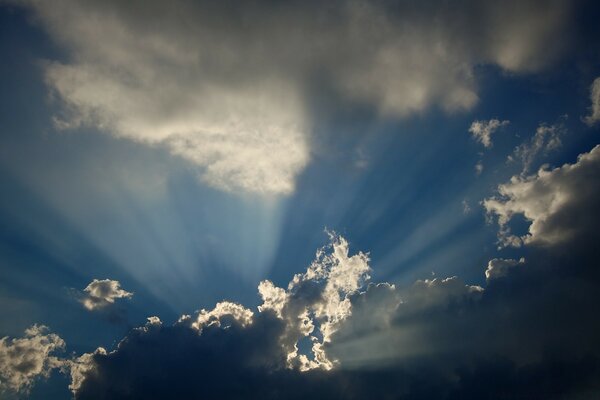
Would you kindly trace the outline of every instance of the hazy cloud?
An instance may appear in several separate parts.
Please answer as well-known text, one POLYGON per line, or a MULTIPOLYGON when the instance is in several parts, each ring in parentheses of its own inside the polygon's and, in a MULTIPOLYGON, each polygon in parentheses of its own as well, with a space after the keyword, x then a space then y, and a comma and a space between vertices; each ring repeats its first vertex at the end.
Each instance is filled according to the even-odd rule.
POLYGON ((38 377, 48 378, 53 369, 64 367, 64 362, 52 354, 65 349, 65 341, 53 333, 49 333, 46 326, 36 324, 25 330, 24 337, 10 339, 6 337, 0 339, 0 389, 6 389, 18 392, 27 392, 38 377))
POLYGON ((47 84, 64 106, 62 114, 56 117, 57 127, 68 128, 87 125, 149 145, 162 145, 199 167, 202 181, 224 190, 282 194, 293 192, 296 177, 309 162, 311 151, 310 93, 318 88, 314 80, 324 78, 343 99, 368 104, 385 116, 399 117, 436 105, 449 112, 471 108, 478 100, 474 66, 493 63, 510 72, 530 72, 542 68, 559 56, 569 18, 569 1, 556 0, 542 3, 536 1, 482 2, 389 4, 377 1, 336 1, 323 8, 321 2, 285 2, 274 7, 269 3, 194 2, 190 1, 127 3, 108 1, 84 1, 63 0, 52 2, 25 0, 15 2, 32 7, 38 20, 68 53, 68 58, 44 63, 47 84))
POLYGON ((491 119, 488 121, 483 120, 481 121, 475 121, 470 125, 469 131, 474 139, 478 142, 482 144, 487 148, 491 148, 493 144, 491 139, 492 135, 500 128, 509 124, 510 122, 507 120, 501 121, 497 119, 491 119))
POLYGON ((84 290, 85 294, 80 300, 86 309, 92 311, 104 308, 110 305, 114 304, 115 300, 123 298, 128 299, 132 297, 133 293, 123 290, 120 286, 120 282, 115 280, 106 279, 102 280, 94 279, 84 290))
POLYGON ((499 227, 498 237, 500 245, 518 247, 525 244, 553 245, 587 232, 595 236, 594 220, 596 207, 600 200, 600 190, 597 184, 600 173, 600 146, 596 146, 588 153, 581 154, 576 163, 553 169, 541 169, 533 176, 513 176, 510 181, 498 187, 499 196, 488 198, 483 203, 488 215, 496 217, 499 227), (530 223, 527 234, 522 235, 513 235, 509 224, 514 215, 521 215, 530 223))

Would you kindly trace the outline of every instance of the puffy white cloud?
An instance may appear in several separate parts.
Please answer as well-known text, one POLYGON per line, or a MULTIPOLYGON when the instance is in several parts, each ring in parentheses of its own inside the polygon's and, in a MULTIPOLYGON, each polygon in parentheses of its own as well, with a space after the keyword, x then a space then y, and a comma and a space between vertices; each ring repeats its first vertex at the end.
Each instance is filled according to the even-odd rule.
POLYGON ((18 392, 20 391, 27 392, 37 378, 42 377, 48 378, 53 369, 65 367, 65 362, 52 354, 65 348, 65 341, 53 333, 49 333, 46 326, 36 324, 25 330, 25 337, 10 339, 6 337, 0 339, 0 389, 7 389, 18 392))
POLYGON ((584 121, 589 125, 593 125, 600 120, 600 76, 593 81, 593 82, 590 88, 590 98, 591 102, 590 111, 591 112, 589 116, 585 117, 584 121))
POLYGON ((133 295, 133 293, 125 291, 120 286, 120 281, 106 279, 102 280, 95 279, 84 289, 85 295, 80 300, 86 309, 92 311, 104 308, 115 303, 115 299, 125 298, 130 299, 133 295))
POLYGON ((559 148, 562 144, 560 137, 564 134, 564 128, 560 125, 550 125, 542 124, 537 128, 533 137, 527 142, 523 143, 515 148, 514 154, 508 157, 509 161, 519 160, 522 164, 523 168, 523 174, 528 173, 537 156, 541 154, 546 154, 553 150, 559 148))
POLYGON ((453 4, 405 3, 393 5, 375 1, 336 1, 323 8, 320 2, 286 2, 275 6, 257 1, 240 4, 184 1, 129 3, 110 1, 60 1, 14 0, 33 8, 38 20, 68 53, 65 60, 45 62, 45 77, 53 93, 64 105, 63 113, 57 116, 57 126, 65 128, 87 125, 146 144, 164 146, 199 167, 202 181, 224 190, 282 194, 294 191, 295 179, 309 161, 311 150, 310 132, 313 123, 308 102, 314 90, 319 90, 314 79, 325 79, 342 98, 370 104, 384 116, 403 116, 435 105, 450 112, 472 108, 478 99, 474 67, 483 63, 496 64, 510 72, 529 72, 544 67, 559 54, 564 30, 569 20, 569 1, 563 0, 544 2, 516 0, 505 2, 484 1, 475 5, 465 1, 453 4))
POLYGON ((563 242, 579 234, 594 233, 594 218, 596 207, 600 200, 600 190, 597 184, 600 173, 600 146, 596 146, 589 152, 580 155, 576 163, 553 169, 541 169, 533 176, 513 176, 510 181, 498 187, 499 196, 492 197, 482 201, 489 217, 496 217, 499 227, 498 239, 501 247, 509 246, 518 247, 524 244, 551 245, 563 242), (514 215, 522 215, 530 224, 527 233, 519 236, 512 233, 509 224, 514 215))
POLYGON ((501 121, 497 119, 490 119, 489 121, 481 120, 472 122, 469 131, 474 139, 478 142, 484 145, 484 147, 489 148, 493 145, 491 138, 492 134, 496 132, 500 128, 509 124, 510 122, 506 120, 501 121))
POLYGON ((486 280, 489 281, 503 277, 504 277, 508 274, 509 270, 518 265, 526 263, 524 258, 518 259, 520 260, 510 259, 495 258, 490 260, 485 271, 486 280))

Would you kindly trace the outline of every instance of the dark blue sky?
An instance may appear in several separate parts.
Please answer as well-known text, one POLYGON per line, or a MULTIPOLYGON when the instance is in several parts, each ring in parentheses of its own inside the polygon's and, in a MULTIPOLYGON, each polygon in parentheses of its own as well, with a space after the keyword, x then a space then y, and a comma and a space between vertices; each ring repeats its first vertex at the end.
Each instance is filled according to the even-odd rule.
MULTIPOLYGON (((163 142, 130 137, 127 117, 115 116, 118 125, 86 123, 72 129, 58 129, 56 118, 64 115, 85 102, 51 78, 47 65, 87 65, 108 54, 99 43, 97 56, 70 37, 77 29, 61 28, 60 18, 42 6, 0 5, 0 184, 0 336, 19 337, 33 324, 43 324, 67 342, 65 354, 82 355, 102 346, 110 351, 133 328, 143 325, 154 314, 166 324, 227 299, 253 309, 262 303, 256 286, 266 278, 281 288, 310 265, 317 249, 329 242, 325 229, 336 231, 349 242, 350 253, 370 252, 371 282, 385 282, 408 288, 417 280, 457 276, 469 285, 486 286, 485 269, 491 259, 543 258, 535 246, 497 248, 498 223, 487 220, 482 201, 497 195, 499 185, 522 173, 523 162, 506 160, 520 145, 531 143, 539 126, 552 127, 562 145, 538 151, 527 174, 533 174, 544 164, 554 167, 572 163, 599 143, 599 124, 586 124, 584 120, 592 111, 591 86, 600 73, 600 38, 596 22, 600 17, 592 2, 577 2, 564 17, 569 24, 557 27, 563 49, 552 59, 522 67, 471 54, 465 56, 471 76, 466 80, 479 100, 455 110, 447 107, 436 90, 426 105, 389 112, 369 95, 357 97, 330 79, 337 67, 329 58, 309 73, 303 91, 310 128, 305 131, 309 160, 295 172, 292 192, 267 194, 236 187, 226 190, 203 177, 214 164, 178 156, 163 142), (133 295, 97 312, 88 311, 78 300, 92 279, 113 279, 133 295), (510 120, 492 134, 493 147, 487 149, 468 132, 473 121, 510 120), (477 163, 484 165, 480 174, 475 171, 477 163)), ((24 397, 69 398, 68 379, 54 370, 50 379, 40 379, 24 397)), ((114 8, 133 24, 154 17, 151 7, 143 12, 114 8)), ((517 214, 511 223, 516 234, 525 234, 531 222, 517 214)), ((448 52, 471 46, 453 29, 448 52)), ((551 36, 531 52, 533 59, 559 43, 551 36)), ((82 18, 95 12, 81 7, 62 18, 82 18)), ((236 66, 221 73, 246 85, 236 66)), ((172 19, 156 27, 157 36, 170 31, 172 19)), ((228 23, 222 22, 214 35, 228 35, 228 23)), ((138 110, 124 94, 122 107, 138 110)), ((592 175, 587 185, 598 187, 599 177, 592 175)), ((536 12, 522 17, 539 23, 536 12)), ((96 10, 100 22, 107 15, 96 10)), ((108 88, 111 74, 101 85, 108 88)), ((263 4, 253 12, 266 12, 263 4)), ((435 49, 422 47, 426 55, 435 49)))

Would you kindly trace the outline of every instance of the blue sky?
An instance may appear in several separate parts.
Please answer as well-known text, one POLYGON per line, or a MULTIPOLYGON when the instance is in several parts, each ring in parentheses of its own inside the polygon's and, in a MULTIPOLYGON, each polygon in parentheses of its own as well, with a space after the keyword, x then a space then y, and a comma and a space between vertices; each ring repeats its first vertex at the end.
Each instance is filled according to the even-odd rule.
MULTIPOLYGON (((536 1, 520 6, 487 2, 479 8, 466 1, 456 9, 367 3, 348 17, 342 12, 350 3, 338 3, 323 11, 323 25, 309 19, 318 6, 255 4, 244 7, 158 3, 151 7, 60 1, 54 9, 39 2, 0 2, 0 135, 0 178, 2 190, 0 201, 0 337, 19 338, 33 324, 45 325, 66 342, 60 360, 74 359, 101 346, 110 351, 150 316, 158 316, 165 326, 226 300, 254 310, 265 301, 257 293, 258 282, 269 280, 281 288, 310 265, 317 250, 330 242, 326 229, 337 233, 332 250, 347 240, 351 254, 369 253, 370 281, 392 283, 397 290, 458 275, 469 294, 488 289, 485 272, 491 259, 545 261, 554 251, 573 252, 575 264, 597 264, 589 253, 575 251, 598 235, 571 221, 560 232, 575 232, 576 244, 544 236, 544 223, 574 204, 594 205, 599 177, 592 172, 574 183, 567 201, 540 213, 518 203, 509 217, 513 233, 524 238, 519 246, 501 246, 498 218, 503 211, 485 206, 512 177, 542 181, 537 169, 574 164, 599 143, 600 96, 594 97, 594 80, 600 76, 600 47, 594 2, 554 2, 544 10, 536 1), (133 294, 92 310, 84 308, 85 289, 95 279, 117 281, 122 289, 133 294), (492 132, 490 148, 477 141, 469 129, 474 121, 494 121, 509 121, 492 132), (380 12, 390 20, 387 29, 368 19, 380 12), (273 11, 260 25, 252 19, 273 11), (542 224, 541 231, 531 231, 532 223, 542 224)), ((10 366, 5 368, 4 394, 17 398, 70 398, 70 377, 54 369, 48 377, 30 375, 21 386, 10 386, 10 366)), ((332 360, 337 350, 323 329, 314 337, 325 342, 332 360)), ((339 291, 351 303, 366 287, 339 291)), ((511 352, 500 346, 489 353, 513 360, 511 352)), ((318 359, 309 344, 299 341, 300 351, 318 359)), ((399 292, 401 303, 412 300, 413 292, 399 292)), ((598 206, 582 212, 594 221, 598 206)), ((452 355, 454 369, 467 361, 452 355)), ((594 345, 583 356, 598 357, 594 345)), ((593 382, 599 382, 598 371, 590 367, 593 382)), ((599 285, 592 273, 589 291, 599 285)), ((594 333, 597 327, 584 325, 580 329, 594 333)), ((348 357, 348 366, 364 358, 348 357)), ((84 399, 95 395, 74 390, 84 399)), ((563 271, 559 263, 548 271, 563 271)), ((328 369, 322 364, 309 369, 328 369)))

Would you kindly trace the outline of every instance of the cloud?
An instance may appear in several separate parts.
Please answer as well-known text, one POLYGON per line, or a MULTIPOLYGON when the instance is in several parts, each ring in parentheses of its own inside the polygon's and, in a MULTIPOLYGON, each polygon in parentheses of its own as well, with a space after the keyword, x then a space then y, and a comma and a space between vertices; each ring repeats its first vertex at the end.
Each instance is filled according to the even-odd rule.
POLYGON ((483 162, 480 160, 476 163, 475 168, 475 172, 477 176, 481 175, 484 169, 483 162))
POLYGON ((80 300, 86 309, 93 311, 102 309, 115 303, 115 300, 121 298, 130 299, 133 295, 133 293, 125 291, 120 286, 120 281, 106 279, 102 280, 95 279, 83 290, 86 292, 80 300))
POLYGON ((513 155, 508 157, 509 161, 519 160, 522 164, 523 168, 522 174, 528 174, 533 163, 539 154, 547 154, 551 151, 555 150, 562 146, 562 143, 560 137, 564 134, 565 128, 561 125, 550 125, 542 124, 537 128, 533 137, 527 142, 525 142, 515 148, 513 155))
POLYGON ((593 82, 590 88, 590 99, 592 104, 590 108, 591 114, 584 118, 585 123, 592 127, 596 122, 600 121, 600 76, 593 81, 593 82))
POLYGON ((474 6, 471 2, 424 4, 403 3, 394 5, 376 1, 335 1, 325 8, 318 2, 250 3, 176 1, 133 3, 62 0, 51 3, 34 0, 14 1, 34 9, 36 19, 68 54, 63 60, 50 60, 45 63, 45 78, 53 96, 64 106, 56 118, 58 128, 88 126, 142 143, 163 146, 198 167, 201 180, 214 187, 230 191, 288 195, 294 190, 296 177, 310 161, 313 119, 310 101, 325 81, 342 100, 367 104, 384 117, 401 117, 436 106, 448 112, 470 109, 478 100, 475 67, 487 63, 515 73, 533 72, 549 64, 560 54, 570 16, 570 2, 555 0, 541 4, 537 1, 481 2, 474 6))
POLYGON ((469 131, 474 139, 478 142, 484 145, 485 148, 491 148, 493 144, 491 138, 492 134, 496 132, 498 129, 507 125, 510 123, 508 120, 501 121, 497 119, 491 119, 488 121, 473 121, 470 127, 469 131))
MULTIPOLYGON (((588 243, 564 254, 532 253, 523 268, 515 268, 525 260, 493 259, 488 263, 486 288, 469 284, 456 277, 417 280, 410 286, 398 286, 388 283, 370 283, 369 256, 363 253, 350 254, 348 241, 331 232, 330 244, 318 250, 314 260, 305 272, 296 274, 285 289, 267 281, 260 282, 258 291, 263 301, 256 311, 229 301, 220 302, 211 310, 202 309, 194 315, 185 315, 172 325, 165 324, 156 316, 149 317, 145 324, 130 331, 112 352, 103 348, 68 359, 54 362, 72 375, 70 387, 76 399, 118 398, 187 398, 195 396, 228 398, 344 398, 479 399, 502 393, 508 396, 524 396, 528 393, 549 393, 545 398, 559 399, 592 393, 600 387, 600 348, 597 343, 600 324, 581 315, 592 315, 598 296, 596 258, 590 256, 592 237, 586 235, 588 243)), ((594 150, 567 168, 583 168, 582 163, 594 150)), ((592 203, 580 205, 588 212, 592 203)))
POLYGON ((52 354, 65 348, 65 341, 53 333, 49 333, 46 326, 36 324, 25 330, 25 337, 10 339, 4 336, 0 341, 0 389, 6 389, 16 392, 28 392, 33 384, 39 377, 48 378, 53 369, 64 367, 64 362, 52 354))
POLYGON ((600 146, 596 146, 589 152, 580 155, 576 163, 553 169, 541 169, 533 176, 513 176, 510 181, 498 187, 499 196, 494 196, 483 201, 483 205, 489 217, 496 217, 499 227, 498 240, 502 247, 508 246, 519 247, 523 245, 554 245, 584 234, 595 235, 595 230, 596 206, 600 201, 600 191, 596 183, 600 174, 600 146), (529 223, 528 233, 522 235, 513 235, 509 224, 515 215, 522 215, 529 223))
POLYGON ((488 262, 488 265, 485 271, 486 280, 488 281, 504 277, 508 275, 510 269, 518 265, 526 263, 524 257, 518 260, 512 259, 508 259, 494 258, 488 262))

